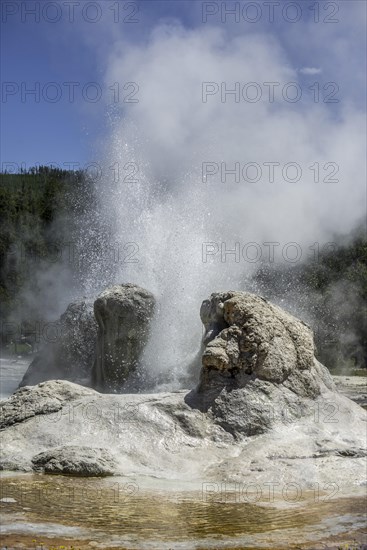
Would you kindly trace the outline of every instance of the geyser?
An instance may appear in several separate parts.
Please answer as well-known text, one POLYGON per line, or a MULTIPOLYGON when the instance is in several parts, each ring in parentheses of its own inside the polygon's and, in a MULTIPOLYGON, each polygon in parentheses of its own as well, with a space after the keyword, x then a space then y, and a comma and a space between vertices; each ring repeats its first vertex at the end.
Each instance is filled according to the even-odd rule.
MULTIPOLYGON (((108 283, 133 282, 151 291, 158 300, 150 338, 143 359, 152 375, 151 388, 170 389, 186 386, 182 373, 192 363, 200 346, 200 321, 196 313, 203 299, 215 290, 249 290, 248 280, 265 258, 253 258, 251 252, 236 258, 237 243, 253 243, 264 250, 266 243, 278 243, 278 251, 289 243, 296 243, 301 251, 299 261, 305 258, 314 243, 331 241, 335 228, 347 234, 364 212, 364 185, 361 178, 364 151, 364 120, 356 106, 332 105, 338 112, 335 117, 329 104, 312 102, 312 94, 302 95, 302 102, 294 104, 277 94, 273 103, 264 96, 257 102, 235 102, 231 96, 223 103, 216 95, 203 101, 202 82, 279 82, 279 90, 291 81, 303 88, 305 77, 298 72, 278 37, 253 31, 240 36, 230 36, 219 29, 210 27, 188 30, 174 23, 157 26, 145 42, 130 44, 117 41, 109 56, 106 72, 106 86, 112 82, 134 82, 140 85, 133 104, 117 103, 111 115, 111 138, 106 147, 106 160, 100 187, 101 218, 110 222, 110 242, 119 244, 120 250, 129 245, 134 255, 115 262, 108 283), (272 181, 237 181, 236 167, 245 166, 276 167, 272 181), (338 161, 338 184, 321 182, 324 164, 338 161), (211 242, 225 252, 205 258, 203 251, 211 242), (281 168, 297 165, 302 175, 299 181, 293 181, 293 172, 281 168), (220 168, 212 177, 204 172, 208 164, 220 168), (320 167, 320 183, 315 183, 314 164, 320 167)), ((104 286, 90 272, 94 294, 104 286)), ((292 261, 280 255, 275 262, 292 261)))

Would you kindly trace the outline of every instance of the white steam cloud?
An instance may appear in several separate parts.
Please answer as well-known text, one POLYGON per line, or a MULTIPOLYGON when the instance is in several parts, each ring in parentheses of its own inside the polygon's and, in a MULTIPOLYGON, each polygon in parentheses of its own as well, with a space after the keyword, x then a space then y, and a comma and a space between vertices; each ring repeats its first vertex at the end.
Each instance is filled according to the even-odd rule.
MULTIPOLYGON (((115 282, 135 282, 154 292, 160 303, 146 359, 152 372, 163 373, 168 381, 178 379, 199 348, 201 325, 198 313, 201 301, 213 291, 246 288, 246 278, 259 264, 229 254, 221 259, 220 248, 222 242, 228 250, 254 242, 260 244, 263 254, 268 250, 262 243, 277 242, 282 246, 290 242, 298 242, 304 258, 315 240, 322 244, 331 239, 334 231, 349 232, 364 213, 365 203, 365 130, 363 113, 339 93, 339 103, 325 103, 322 88, 319 102, 315 101, 314 91, 307 90, 278 38, 263 33, 231 37, 217 27, 185 30, 179 23, 157 26, 143 44, 116 43, 108 62, 105 83, 120 82, 120 102, 131 90, 123 91, 122 83, 133 82, 139 86, 136 103, 121 103, 121 112, 115 114, 111 140, 106 148, 106 166, 119 166, 119 181, 104 181, 100 197, 107 216, 115 217, 114 240, 120 243, 134 242, 138 245, 137 262, 118 265, 115 282), (292 162, 302 169, 299 181, 285 181, 282 168, 292 162), (232 169, 240 163, 240 181, 236 183, 234 174, 223 177, 223 166, 232 169), (256 180, 256 165, 261 167, 261 178, 257 181, 244 181, 242 168, 249 163, 248 179, 256 180), (203 243, 217 243, 208 248, 214 254, 203 261, 203 243), (202 182, 203 163, 216 173, 202 182), (203 101, 203 83, 213 83, 205 89, 213 92, 203 101), (269 163, 275 163, 274 181, 269 181, 269 163), (303 96, 296 103, 290 100, 300 88, 303 96), (274 101, 269 100, 269 83, 273 83, 274 101), (251 100, 260 88, 261 96, 257 102, 251 100), (239 90, 240 97, 224 91, 239 90), (243 86, 249 83, 257 83, 250 89, 243 86), (314 173, 319 166, 319 182, 314 173), (297 83, 298 87, 289 87, 289 83, 297 83)), ((319 71, 304 68, 301 72, 316 75, 319 71)), ((297 179, 290 166, 287 179, 297 179)), ((283 261, 280 251, 274 260, 283 261)))
POLYGON ((321 68, 313 67, 304 67, 300 69, 300 73, 307 75, 314 75, 323 73, 321 68))

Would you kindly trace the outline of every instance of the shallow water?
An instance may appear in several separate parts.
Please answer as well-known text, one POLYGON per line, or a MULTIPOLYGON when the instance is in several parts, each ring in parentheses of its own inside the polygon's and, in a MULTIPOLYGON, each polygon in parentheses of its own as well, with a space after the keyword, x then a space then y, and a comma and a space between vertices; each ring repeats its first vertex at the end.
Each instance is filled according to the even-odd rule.
MULTIPOLYGON (((337 548, 341 544, 350 543, 350 550, 367 544, 365 525, 366 503, 362 498, 344 499, 330 499, 324 495, 317 496, 311 493, 295 503, 278 500, 274 502, 262 501, 256 504, 244 501, 237 493, 226 492, 225 496, 204 496, 196 486, 176 487, 171 483, 158 481, 148 489, 146 481, 117 478, 77 478, 62 476, 24 475, 3 473, 0 484, 1 491, 0 498, 2 547, 44 550, 54 548, 103 548, 168 550, 215 549, 238 549, 337 548)), ((3 358, 0 362, 1 398, 7 397, 15 390, 29 363, 25 358, 15 362, 3 358)))
POLYGON ((120 478, 92 479, 75 478, 63 476, 25 475, 11 475, 2 477, 1 488, 2 536, 18 533, 31 536, 31 540, 41 537, 57 537, 66 541, 75 540, 94 541, 93 547, 172 549, 225 548, 295 548, 301 544, 334 541, 357 541, 361 544, 367 543, 362 531, 365 525, 366 502, 361 498, 347 499, 325 499, 322 495, 294 503, 278 502, 256 505, 241 501, 235 493, 228 493, 225 498, 207 498, 199 491, 149 490, 141 490, 137 482, 120 478))
POLYGON ((33 359, 35 355, 30 355, 26 357, 0 357, 0 400, 8 398, 17 388, 30 363, 33 359))

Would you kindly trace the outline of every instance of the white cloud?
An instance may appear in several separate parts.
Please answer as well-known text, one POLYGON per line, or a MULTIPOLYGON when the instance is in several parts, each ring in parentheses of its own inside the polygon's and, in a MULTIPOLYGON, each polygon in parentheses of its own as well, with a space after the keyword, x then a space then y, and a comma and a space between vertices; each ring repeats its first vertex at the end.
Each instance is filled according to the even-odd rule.
POLYGON ((300 69, 299 72, 306 75, 311 75, 320 74, 322 73, 322 69, 321 68, 309 67, 304 67, 300 69))

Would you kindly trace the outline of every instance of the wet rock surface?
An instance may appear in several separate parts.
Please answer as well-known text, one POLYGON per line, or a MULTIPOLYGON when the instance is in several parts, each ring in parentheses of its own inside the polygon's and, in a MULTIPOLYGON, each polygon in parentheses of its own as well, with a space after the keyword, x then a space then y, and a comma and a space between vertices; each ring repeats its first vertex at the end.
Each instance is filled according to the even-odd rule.
MULTIPOLYGON (((366 411, 345 397, 329 390, 300 407, 284 408, 275 401, 268 414, 272 422, 264 429, 264 409, 257 408, 261 433, 245 436, 243 424, 247 422, 246 415, 240 415, 233 404, 224 403, 226 413, 221 413, 220 407, 203 412, 187 403, 187 390, 173 393, 122 395, 101 394, 68 382, 58 381, 58 397, 55 397, 55 381, 48 381, 39 386, 24 388, 0 405, 7 411, 8 419, 1 431, 0 468, 4 470, 41 471, 48 473, 68 473, 72 475, 118 475, 185 482, 244 483, 268 483, 277 479, 285 483, 295 480, 306 489, 316 482, 325 487, 327 483, 336 482, 345 496, 365 487, 366 433, 366 411), (24 415, 24 407, 29 402, 31 411, 24 415), (33 404, 38 401, 40 405, 37 410, 33 404)), ((257 431, 256 423, 250 429, 257 431)))
POLYGON ((333 377, 337 390, 341 393, 347 397, 360 405, 365 408, 367 408, 367 376, 344 376, 338 375, 333 377))
POLYGON ((154 394, 103 394, 66 381, 48 381, 37 386, 21 388, 10 398, 0 404, 2 410, 0 468, 12 470, 59 472, 80 475, 108 475, 139 476, 145 479, 166 479, 182 482, 243 482, 266 483, 279 480, 285 483, 295 480, 306 489, 316 483, 325 485, 336 481, 343 497, 365 487, 366 427, 366 410, 336 391, 330 375, 314 358, 312 334, 308 327, 293 317, 258 297, 244 293, 222 293, 213 295, 203 306, 202 316, 206 329, 206 344, 200 382, 196 390, 154 394))
POLYGON ((0 408, 0 429, 22 422, 33 417, 57 412, 62 409, 64 405, 68 404, 81 397, 89 395, 97 395, 96 391, 65 381, 55 380, 41 383, 35 386, 25 387, 20 388, 9 398, 1 403, 0 408))
POLYGON ((149 334, 149 326, 154 312, 155 300, 153 295, 148 291, 136 285, 130 284, 117 285, 102 292, 94 304, 94 311, 98 326, 98 334, 96 356, 92 372, 92 386, 99 391, 120 391, 130 375, 138 368, 142 352, 147 342, 149 334))
POLYGON ((116 468, 116 463, 109 451, 99 448, 75 446, 66 446, 48 450, 37 455, 32 460, 32 464, 35 471, 54 474, 67 474, 81 476, 103 476, 112 475, 116 468))
POLYGON ((252 379, 256 378, 278 384, 283 384, 294 392, 303 397, 314 397, 320 393, 320 383, 326 383, 330 388, 334 385, 327 370, 319 364, 315 365, 313 336, 310 328, 305 324, 263 298, 246 292, 213 293, 210 299, 203 302, 201 309, 201 318, 205 328, 204 342, 206 346, 202 359, 202 369, 199 391, 210 391, 214 386, 226 387, 230 389, 243 387, 252 379))
POLYGON ((94 318, 92 302, 80 301, 69 305, 65 312, 55 324, 49 334, 50 341, 39 351, 28 368, 19 386, 34 385, 47 380, 63 379, 82 384, 88 385, 90 381, 90 372, 93 364, 97 334, 97 324, 94 318))
POLYGON ((202 366, 199 385, 187 398, 189 403, 212 415, 214 420, 234 434, 252 435, 261 433, 268 429, 276 422, 282 420, 280 411, 284 411, 292 418, 296 418, 300 411, 305 414, 312 409, 314 399, 322 394, 323 390, 334 390, 335 386, 326 368, 318 362, 314 356, 314 343, 311 329, 305 324, 261 297, 245 292, 233 292, 213 293, 210 299, 203 302, 201 309, 201 318, 205 328, 204 342, 205 348, 202 357, 202 366), (278 409, 278 418, 273 414, 274 403, 278 409))

